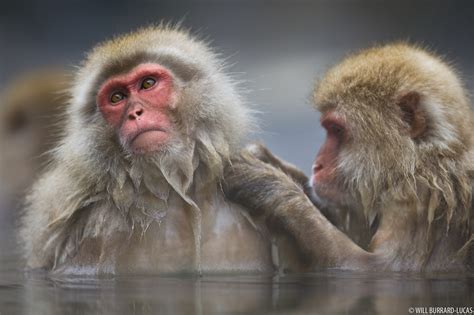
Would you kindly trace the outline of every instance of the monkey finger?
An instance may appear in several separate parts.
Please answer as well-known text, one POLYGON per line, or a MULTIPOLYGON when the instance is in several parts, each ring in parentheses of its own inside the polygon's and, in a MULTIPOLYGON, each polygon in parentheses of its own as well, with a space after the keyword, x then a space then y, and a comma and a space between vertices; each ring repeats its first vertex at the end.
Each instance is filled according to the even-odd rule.
POLYGON ((308 185, 309 179, 303 172, 293 165, 287 162, 282 160, 276 156, 266 147, 260 143, 254 143, 247 146, 243 151, 244 152, 251 155, 257 159, 263 162, 281 170, 295 181, 295 182, 304 187, 308 185))
POLYGON ((231 164, 226 168, 222 185, 225 194, 228 199, 249 209, 250 214, 255 216, 270 213, 274 206, 274 201, 289 191, 295 191, 300 194, 304 195, 302 189, 289 177, 279 169, 263 162, 243 152, 236 158, 232 159, 231 164))
MULTIPOLYGON (((275 166, 277 166, 273 163, 278 162, 278 158, 277 158, 271 153, 269 149, 265 147, 262 143, 256 142, 258 143, 253 143, 249 145, 247 145, 243 151, 247 152, 256 158, 260 160, 265 163, 271 164, 275 166)), ((280 163, 275 163, 278 164, 280 163)))

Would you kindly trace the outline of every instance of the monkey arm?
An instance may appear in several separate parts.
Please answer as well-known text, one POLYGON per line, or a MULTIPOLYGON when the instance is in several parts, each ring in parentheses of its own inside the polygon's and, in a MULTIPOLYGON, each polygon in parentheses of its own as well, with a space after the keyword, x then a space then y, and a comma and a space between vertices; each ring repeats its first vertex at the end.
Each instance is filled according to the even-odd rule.
POLYGON ((369 267, 374 259, 374 255, 365 251, 358 246, 343 233, 328 221, 312 203, 304 193, 302 186, 295 182, 282 171, 271 166, 259 160, 247 151, 243 151, 226 169, 223 186, 226 196, 234 202, 244 205, 250 211, 250 215, 257 218, 262 218, 270 231, 275 235, 285 235, 294 240, 299 251, 309 263, 311 269, 326 267, 349 269, 365 269, 369 267))
MULTIPOLYGON (((364 230, 361 226, 365 223, 360 219, 351 224, 355 226, 356 232, 347 231, 346 222, 346 218, 347 212, 342 209, 336 209, 323 206, 320 201, 313 192, 309 179, 304 173, 295 166, 277 157, 266 147, 260 143, 255 143, 247 146, 243 151, 259 160, 280 170, 292 179, 295 183, 301 187, 306 195, 311 201, 328 220, 339 229, 346 233, 349 232, 351 238, 363 239, 367 238, 365 234, 363 236, 359 235, 364 230)), ((354 217, 352 221, 356 221, 354 217)), ((365 241, 366 244, 369 241, 365 241)))
POLYGON ((263 162, 271 165, 274 167, 279 169, 287 175, 302 187, 307 193, 310 188, 309 183, 309 178, 300 170, 295 166, 287 162, 282 160, 271 153, 271 151, 262 144, 257 143, 247 146, 244 150, 252 155, 256 158, 263 162))

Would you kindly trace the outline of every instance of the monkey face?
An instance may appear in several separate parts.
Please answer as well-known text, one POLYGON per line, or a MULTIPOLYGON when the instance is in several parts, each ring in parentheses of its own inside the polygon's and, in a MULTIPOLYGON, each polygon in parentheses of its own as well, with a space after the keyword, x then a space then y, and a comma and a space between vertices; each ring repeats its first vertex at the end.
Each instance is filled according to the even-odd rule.
POLYGON ((321 147, 318 153, 312 168, 311 184, 318 199, 325 203, 329 203, 342 206, 348 202, 349 195, 343 187, 342 175, 338 167, 341 152, 348 140, 348 130, 347 125, 342 116, 333 111, 329 111, 321 116, 321 124, 327 133, 325 142, 321 147))
POLYGON ((174 109, 176 102, 176 95, 172 73, 166 68, 158 64, 146 63, 136 67, 127 73, 110 77, 102 84, 97 95, 97 103, 102 114, 109 125, 114 128, 120 141, 125 148, 135 154, 143 154, 156 151, 169 141, 172 131, 172 127, 169 112, 174 109))

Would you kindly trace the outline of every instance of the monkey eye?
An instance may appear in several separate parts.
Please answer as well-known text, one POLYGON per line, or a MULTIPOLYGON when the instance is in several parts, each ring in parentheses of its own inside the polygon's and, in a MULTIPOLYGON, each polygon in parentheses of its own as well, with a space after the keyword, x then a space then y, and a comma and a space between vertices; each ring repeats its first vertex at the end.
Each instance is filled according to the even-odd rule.
POLYGON ((344 127, 341 126, 341 125, 334 123, 330 123, 329 125, 328 123, 327 129, 329 132, 337 136, 342 136, 344 133, 344 127))
POLYGON ((142 82, 141 87, 139 88, 144 89, 148 89, 152 87, 156 84, 156 80, 152 78, 145 78, 142 82))
POLYGON ((125 95, 123 93, 119 92, 116 92, 112 94, 110 98, 110 102, 113 104, 115 104, 123 100, 124 98, 125 100, 125 95))
POLYGON ((28 123, 28 118, 25 112, 23 111, 16 111, 10 116, 9 117, 7 124, 9 132, 14 133, 16 133, 27 127, 28 123))

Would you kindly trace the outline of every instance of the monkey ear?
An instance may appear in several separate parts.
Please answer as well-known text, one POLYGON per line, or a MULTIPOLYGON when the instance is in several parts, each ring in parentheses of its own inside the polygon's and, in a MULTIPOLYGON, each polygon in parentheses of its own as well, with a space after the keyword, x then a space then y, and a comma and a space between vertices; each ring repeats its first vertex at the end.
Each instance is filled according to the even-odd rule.
POLYGON ((412 91, 414 92, 409 92, 400 97, 398 101, 402 114, 402 119, 408 124, 409 128, 409 133, 412 139, 415 139, 423 135, 425 131, 427 126, 425 114, 423 110, 420 105, 420 100, 421 98, 419 93, 412 91))

